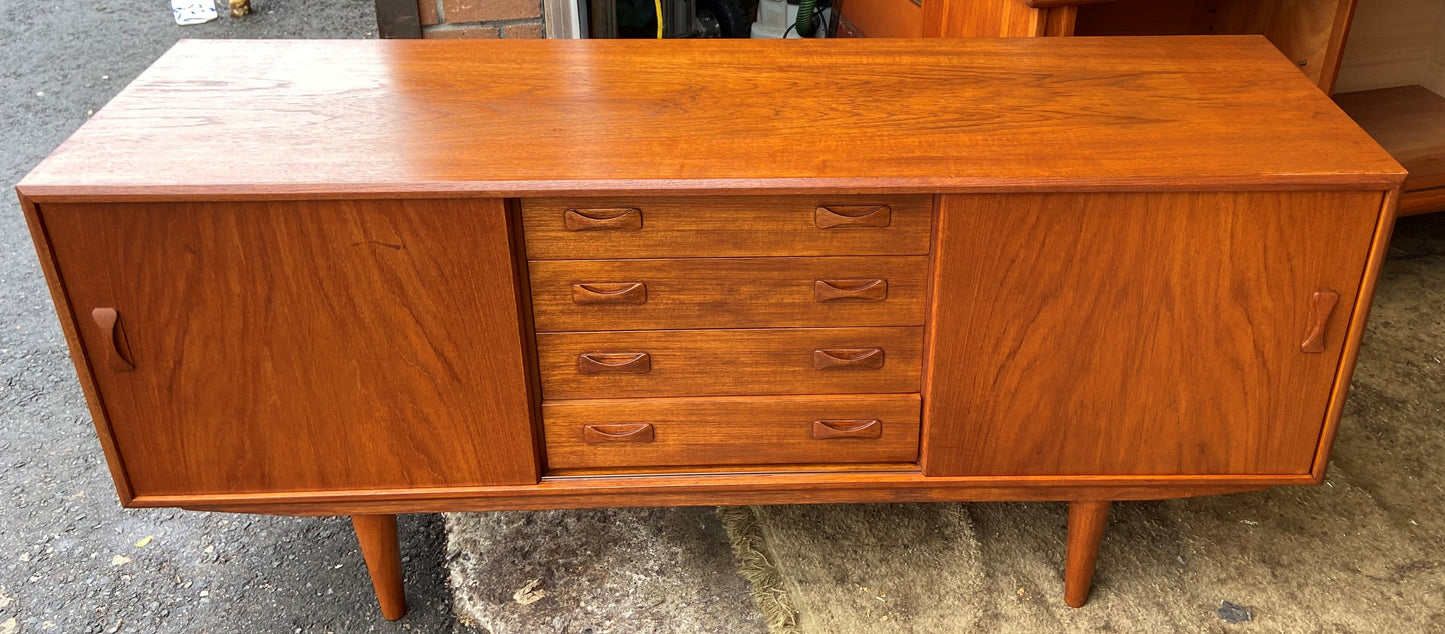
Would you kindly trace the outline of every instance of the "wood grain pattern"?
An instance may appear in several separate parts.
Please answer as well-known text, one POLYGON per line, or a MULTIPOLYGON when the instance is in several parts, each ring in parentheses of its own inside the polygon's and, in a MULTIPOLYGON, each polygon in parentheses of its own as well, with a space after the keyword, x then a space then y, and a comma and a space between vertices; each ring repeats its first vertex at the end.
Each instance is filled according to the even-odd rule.
POLYGON ((1110 501, 1075 501, 1069 503, 1069 513, 1066 555, 1065 586, 1065 603, 1076 608, 1085 606, 1090 592, 1099 550, 1111 505, 1110 501))
POLYGON ((1406 216, 1437 212, 1445 209, 1445 187, 1438 187, 1428 189, 1412 190, 1401 195, 1398 210, 1398 216, 1406 216))
POLYGON ((388 620, 397 620, 403 617, 407 611, 404 582, 396 514, 378 514, 374 515, 353 515, 351 519, 366 566, 370 575, 382 614, 388 620))
POLYGON ((733 330, 693 330, 567 333, 537 333, 537 345, 544 400, 594 398, 861 393, 909 393, 920 389, 922 327, 890 328, 828 328, 733 330), (649 353, 652 365, 648 374, 579 374, 575 366, 577 354, 615 353, 649 353), (814 350, 830 348, 875 348, 882 348, 887 356, 882 366, 872 370, 832 371, 814 369, 814 350))
POLYGON ((1344 404, 1350 388, 1352 377, 1379 276, 1387 252, 1390 239, 1395 223, 1397 208, 1402 198, 1401 190, 1397 188, 1386 193, 1383 199, 1360 289, 1356 296, 1343 346, 1343 353, 1331 393, 1323 430, 1310 472, 1314 485, 1323 482, 1330 453, 1342 415, 1344 404))
POLYGON ((1261 34, 1265 36, 1327 94, 1331 92, 1340 64, 1344 41, 1348 31, 1355 0, 1119 0, 1078 7, 1074 34, 1096 36, 1261 34))
POLYGON ((1358 0, 1337 0, 1336 9, 1328 39, 1323 50, 1317 83, 1325 94, 1333 94, 1336 90, 1340 72, 1343 66, 1345 48, 1352 30, 1358 0))
POLYGON ((524 352, 524 362, 532 436, 533 458, 540 471, 545 471, 545 457, 540 420, 541 385, 537 365, 536 342, 532 304, 526 276, 526 262, 524 250, 524 233, 521 220, 520 203, 517 199, 506 199, 504 203, 508 219, 512 249, 512 266, 516 275, 515 296, 520 315, 520 337, 524 352))
POLYGON ((681 398, 544 402, 543 411, 548 466, 553 469, 652 466, 685 466, 699 468, 722 465, 763 467, 776 464, 881 463, 916 463, 919 443, 919 398, 917 394, 896 395, 681 398), (629 423, 650 425, 656 431, 651 443, 593 444, 586 440, 585 429, 595 425, 619 425, 629 423), (832 419, 866 419, 878 421, 863 438, 820 439, 812 432, 817 421, 832 419))
POLYGON ((135 495, 125 471, 125 460, 116 445, 114 432, 100 398, 94 374, 92 356, 85 348, 80 337, 81 320, 66 291, 66 285, 60 275, 44 224, 40 217, 39 208, 26 196, 20 193, 19 201, 66 340, 72 362, 74 366, 114 485, 122 506, 129 506, 135 495))
POLYGON ((918 193, 1080 189, 1394 187, 1403 175, 1399 166, 1260 37, 1055 39, 1051 38, 799 41, 784 47, 765 41, 680 40, 640 44, 618 40, 314 41, 261 42, 206 40, 181 41, 24 179, 18 188, 33 199, 191 196, 198 198, 342 196, 520 196, 542 192, 623 193, 918 193), (219 164, 246 156, 247 170, 174 171, 171 166, 219 164), (747 138, 696 133, 711 126, 750 130, 747 138))
POLYGON ((942 199, 930 344, 932 363, 926 389, 924 468, 929 475, 1157 474, 1305 474, 1311 467, 1347 335, 1348 316, 1329 320, 1323 354, 1300 353, 1315 291, 1335 291, 1344 305, 1353 307, 1380 212, 1380 193, 1295 193, 946 196, 942 199))
MULTIPOLYGON (((136 371, 120 373, 95 369, 96 388, 132 489, 142 495, 529 483, 537 478, 506 213, 498 201, 372 201, 327 203, 46 204, 40 212, 68 298, 79 312, 100 306, 116 307, 123 319, 136 371), (489 438, 487 443, 456 443, 456 437, 489 438), (479 251, 479 241, 497 246, 479 251)), ((79 343, 92 358, 103 358, 112 343, 96 325, 80 324, 79 343)))
POLYGON ((1013 37, 1038 37, 1044 34, 1046 10, 1033 8, 1023 0, 935 0, 924 2, 922 30, 924 37, 943 38, 1013 37))
POLYGON ((890 38, 914 38, 921 37, 923 33, 924 8, 912 0, 845 0, 839 8, 843 18, 853 29, 852 37, 890 38))
POLYGON ((1332 93, 1338 73, 1355 0, 1223 0, 1216 11, 1215 32, 1236 34, 1257 33, 1265 35, 1276 47, 1327 94, 1332 93))
POLYGON ((912 257, 710 258, 663 260, 536 261, 528 263, 537 332, 662 329, 860 326, 910 326, 923 324, 928 257, 912 257), (879 279, 887 281, 887 298, 881 301, 818 301, 816 294, 818 280, 879 279), (646 286, 645 303, 576 303, 573 292, 576 284, 641 284, 646 286))
POLYGON ((1077 13, 1077 7, 1071 6, 1049 8, 1045 20, 1045 37, 1065 37, 1074 35, 1077 13))
POLYGON ((522 206, 528 258, 536 260, 766 256, 881 255, 927 255, 932 212, 932 196, 861 197, 841 196, 811 197, 735 197, 559 199, 523 199, 522 206), (638 231, 568 232, 558 218, 568 209, 586 205, 597 206, 621 205, 638 208, 638 231), (822 230, 814 218, 820 206, 861 205, 889 207, 889 223, 883 227, 822 230))

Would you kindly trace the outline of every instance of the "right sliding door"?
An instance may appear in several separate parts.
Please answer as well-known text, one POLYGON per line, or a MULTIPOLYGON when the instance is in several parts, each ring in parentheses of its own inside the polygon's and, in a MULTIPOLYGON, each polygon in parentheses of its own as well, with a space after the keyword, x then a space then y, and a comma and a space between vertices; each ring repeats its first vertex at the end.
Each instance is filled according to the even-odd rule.
POLYGON ((923 469, 927 475, 1088 475, 1305 474, 1312 468, 1382 205, 1382 192, 1258 192, 941 195, 925 388, 923 469))

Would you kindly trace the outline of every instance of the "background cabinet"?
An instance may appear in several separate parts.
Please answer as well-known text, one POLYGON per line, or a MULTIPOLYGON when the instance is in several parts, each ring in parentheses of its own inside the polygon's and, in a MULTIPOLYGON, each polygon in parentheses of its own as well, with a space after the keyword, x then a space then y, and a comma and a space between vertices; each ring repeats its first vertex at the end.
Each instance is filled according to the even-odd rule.
POLYGON ((1445 12, 1445 5, 1440 0, 1362 0, 1354 19, 1337 86, 1336 102, 1410 171, 1399 206, 1400 215, 1434 212, 1445 208, 1445 12))
POLYGON ((840 35, 858 37, 999 37, 1263 34, 1325 92, 1331 93, 1356 0, 920 0, 841 0, 840 35))
POLYGON ((41 215, 100 399, 94 402, 96 421, 107 421, 132 495, 154 495, 410 488, 537 482, 537 471, 507 216, 496 200, 46 204, 41 215))

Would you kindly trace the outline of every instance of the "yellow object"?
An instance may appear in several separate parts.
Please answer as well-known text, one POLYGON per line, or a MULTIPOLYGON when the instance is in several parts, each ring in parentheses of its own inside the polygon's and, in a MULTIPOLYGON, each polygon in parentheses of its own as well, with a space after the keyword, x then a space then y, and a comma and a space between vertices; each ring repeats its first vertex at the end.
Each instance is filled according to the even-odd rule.
POLYGON ((656 39, 663 39, 664 26, 661 0, 654 0, 657 22, 657 28, 656 39))

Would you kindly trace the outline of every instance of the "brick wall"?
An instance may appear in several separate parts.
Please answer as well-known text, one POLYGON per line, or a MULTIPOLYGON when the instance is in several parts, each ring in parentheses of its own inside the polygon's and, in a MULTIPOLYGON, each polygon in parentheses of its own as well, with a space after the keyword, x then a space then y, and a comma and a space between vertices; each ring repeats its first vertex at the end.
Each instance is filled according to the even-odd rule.
POLYGON ((541 0, 417 0, 424 38, 496 38, 515 39, 544 37, 543 10, 541 0))

